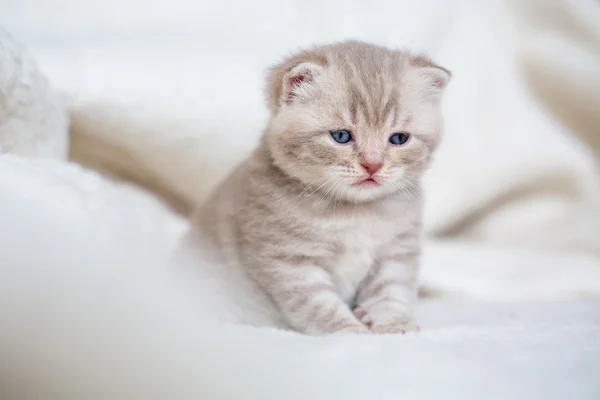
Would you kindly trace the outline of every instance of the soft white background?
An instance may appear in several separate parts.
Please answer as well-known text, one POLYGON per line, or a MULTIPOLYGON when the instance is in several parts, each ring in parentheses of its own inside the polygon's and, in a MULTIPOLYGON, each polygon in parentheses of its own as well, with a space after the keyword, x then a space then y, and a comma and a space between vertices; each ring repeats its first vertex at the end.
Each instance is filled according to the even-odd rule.
MULTIPOLYGON (((95 126, 117 119, 111 127, 91 134, 126 149, 138 161, 129 169, 142 170, 162 189, 189 205, 201 198, 230 168, 252 148, 267 116, 262 99, 263 69, 300 46, 354 37, 396 47, 406 47, 426 52, 454 73, 445 102, 447 125, 446 138, 427 177, 426 229, 430 236, 440 238, 456 237, 507 250, 556 252, 545 263, 559 264, 548 277, 550 289, 538 288, 543 293, 565 284, 571 262, 561 263, 565 252, 578 252, 577 257, 596 258, 600 252, 600 180, 594 152, 599 155, 597 106, 600 83, 598 8, 593 1, 433 1, 276 1, 272 0, 213 2, 181 0, 140 2, 135 1, 4 1, 0 21, 30 50, 55 87, 75 98, 84 115, 94 102, 115 106, 104 114, 96 110, 95 126)), ((423 278, 438 287, 447 285, 445 266, 438 272, 439 263, 426 263, 423 278)), ((460 284, 481 262, 458 259, 452 260, 460 284), (473 267, 461 273, 460 267, 468 263, 473 267)), ((598 278, 598 268, 578 270, 580 295, 589 295, 589 274, 598 278)), ((526 286, 544 285, 534 261, 517 268, 536 278, 526 286)), ((91 155, 74 146, 75 159, 85 161, 91 155)), ((492 289, 488 297, 503 295, 492 289)))
MULTIPOLYGON (((127 104, 134 102, 160 118, 203 122, 193 133, 168 132, 173 149, 165 165, 179 158, 180 168, 165 179, 186 181, 170 183, 186 197, 195 197, 199 179, 212 183, 253 145, 266 116, 262 101, 262 81, 264 68, 299 46, 353 37, 397 47, 406 47, 426 52, 455 73, 447 98, 447 135, 428 180, 429 192, 426 217, 429 231, 436 234, 452 233, 501 243, 577 247, 598 253, 600 245, 592 229, 600 223, 598 215, 599 187, 597 170, 588 151, 579 141, 579 130, 570 130, 569 121, 547 108, 548 99, 538 96, 529 82, 523 76, 530 69, 535 76, 566 68, 561 64, 566 58, 572 61, 561 80, 572 85, 584 85, 591 93, 598 88, 600 64, 587 40, 580 39, 570 23, 588 30, 583 33, 598 41, 598 30, 589 30, 596 6, 588 2, 554 1, 543 7, 542 2, 468 1, 269 1, 192 2, 187 0, 138 2, 134 1, 3 1, 2 23, 28 47, 55 86, 86 100, 111 99, 127 104), (195 160, 187 160, 185 146, 196 152, 188 157, 221 158, 211 164, 211 175, 193 178, 195 160), (540 22, 536 20, 544 7, 549 15, 540 22), (575 18, 566 14, 563 9, 574 10, 575 18), (559 15, 564 21, 552 22, 559 15)), ((562 84, 551 75, 545 86, 562 84)), ((598 104, 597 96, 586 103, 598 104)))

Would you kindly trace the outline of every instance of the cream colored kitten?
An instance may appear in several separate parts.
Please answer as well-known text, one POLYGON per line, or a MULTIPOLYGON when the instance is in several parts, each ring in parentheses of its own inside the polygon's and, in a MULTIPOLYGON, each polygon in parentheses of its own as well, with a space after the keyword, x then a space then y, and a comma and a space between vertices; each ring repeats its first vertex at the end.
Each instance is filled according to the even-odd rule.
POLYGON ((237 168, 198 210, 188 240, 215 251, 227 265, 235 265, 274 305, 290 327, 309 334, 348 332, 401 333, 419 328, 413 320, 413 306, 416 299, 421 227, 420 179, 439 140, 442 127, 440 104, 442 93, 450 78, 450 73, 424 57, 353 41, 306 49, 270 69, 266 90, 271 119, 254 154, 237 168))

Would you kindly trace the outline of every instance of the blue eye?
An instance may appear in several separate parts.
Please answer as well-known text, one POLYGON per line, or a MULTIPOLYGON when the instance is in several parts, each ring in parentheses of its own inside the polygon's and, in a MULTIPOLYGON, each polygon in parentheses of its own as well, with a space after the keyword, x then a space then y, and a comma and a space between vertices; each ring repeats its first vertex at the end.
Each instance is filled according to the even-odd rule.
POLYGON ((352 136, 350 132, 346 130, 333 130, 335 131, 330 131, 330 134, 334 141, 341 144, 345 144, 351 141, 352 140, 352 136))
POLYGON ((410 137, 411 136, 407 133, 397 133, 393 135, 389 138, 389 142, 395 145, 401 145, 406 143, 410 137))

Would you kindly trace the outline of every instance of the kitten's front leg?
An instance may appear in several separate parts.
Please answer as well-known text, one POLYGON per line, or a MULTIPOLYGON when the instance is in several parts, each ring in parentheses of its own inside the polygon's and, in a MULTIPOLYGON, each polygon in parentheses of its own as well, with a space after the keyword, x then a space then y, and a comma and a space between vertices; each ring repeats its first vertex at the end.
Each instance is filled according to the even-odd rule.
POLYGON ((306 265, 302 266, 281 266, 267 272, 268 283, 265 287, 292 328, 303 333, 318 335, 342 332, 355 333, 370 333, 369 329, 356 318, 354 314, 338 293, 330 275, 323 269, 317 266, 306 265))
POLYGON ((406 260, 390 259, 382 261, 378 264, 360 288, 357 298, 357 305, 354 311, 355 315, 375 333, 403 333, 420 330, 413 318, 414 306, 417 295, 417 271, 416 260, 406 260))

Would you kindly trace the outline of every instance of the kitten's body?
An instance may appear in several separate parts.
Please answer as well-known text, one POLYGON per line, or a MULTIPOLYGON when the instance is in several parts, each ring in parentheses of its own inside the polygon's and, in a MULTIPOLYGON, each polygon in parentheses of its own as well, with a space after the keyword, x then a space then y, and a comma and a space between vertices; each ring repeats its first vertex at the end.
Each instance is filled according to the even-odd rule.
POLYGON ((421 200, 418 181, 438 140, 441 125, 437 97, 447 82, 447 72, 424 59, 357 42, 346 42, 301 53, 272 69, 268 97, 273 117, 258 148, 251 157, 238 167, 198 210, 188 241, 200 243, 205 251, 212 251, 220 258, 222 267, 236 268, 261 291, 290 326, 302 332, 320 334, 340 331, 359 332, 402 332, 415 328, 412 312, 417 290, 418 260, 420 250, 421 200), (403 148, 389 144, 389 134, 412 130, 411 143, 403 148), (328 132, 340 128, 354 131, 352 143, 334 143, 328 132))

